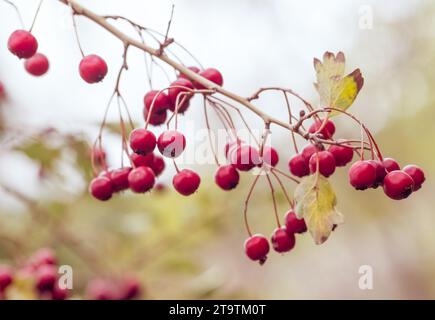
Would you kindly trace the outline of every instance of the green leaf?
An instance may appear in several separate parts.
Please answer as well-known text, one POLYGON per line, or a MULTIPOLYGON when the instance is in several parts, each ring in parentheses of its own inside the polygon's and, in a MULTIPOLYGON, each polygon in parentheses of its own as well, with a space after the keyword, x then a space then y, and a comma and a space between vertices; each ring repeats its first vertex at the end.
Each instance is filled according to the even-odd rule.
POLYGON ((321 244, 327 240, 332 231, 334 225, 338 225, 343 223, 343 217, 341 213, 336 210, 336 205, 337 201, 335 193, 329 181, 321 175, 317 176, 315 174, 304 178, 302 180, 295 190, 294 196, 297 204, 295 210, 297 217, 300 219, 304 218, 308 229, 312 236, 316 244, 321 244))
MULTIPOLYGON (((352 105, 364 83, 364 79, 359 69, 354 70, 353 72, 346 76, 344 76, 345 68, 345 56, 341 51, 335 55, 330 52, 326 52, 323 57, 323 62, 316 58, 314 60, 314 66, 316 73, 317 81, 314 85, 319 94, 322 107, 327 107, 336 108, 345 111, 352 105)), ((341 112, 334 111, 329 114, 329 117, 339 114, 341 112)))

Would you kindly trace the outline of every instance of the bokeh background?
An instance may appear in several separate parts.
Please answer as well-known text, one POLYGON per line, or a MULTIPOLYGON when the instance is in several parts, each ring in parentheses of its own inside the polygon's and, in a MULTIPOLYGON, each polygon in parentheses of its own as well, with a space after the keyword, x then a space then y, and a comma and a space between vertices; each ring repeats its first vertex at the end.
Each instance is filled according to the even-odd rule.
MULTIPOLYGON (((90 174, 89 146, 95 138, 121 62, 122 46, 116 39, 84 18, 77 17, 78 30, 85 52, 101 54, 109 64, 110 73, 102 84, 90 86, 81 81, 77 69, 80 58, 68 9, 54 0, 45 0, 34 29, 42 51, 50 58, 50 72, 39 80, 28 75, 20 62, 8 52, 6 43, 10 33, 20 26, 15 14, 8 5, 0 1, 0 80, 7 90, 7 100, 1 103, 0 202, 0 262, 13 264, 40 247, 53 247, 62 263, 74 268, 74 297, 81 297, 88 281, 96 277, 133 274, 140 278, 146 299, 170 298, 347 299, 435 299, 435 213, 432 202, 435 186, 431 178, 435 172, 435 100, 435 4, 431 0, 369 1, 293 1, 275 0, 211 1, 189 0, 180 1, 98 0, 86 1, 85 5, 99 13, 123 15, 164 33, 173 2, 175 9, 170 35, 196 55, 203 65, 220 68, 225 78, 225 87, 246 97, 262 86, 277 85, 294 89, 315 104, 319 101, 313 88, 314 74, 311 60, 327 51, 345 51, 348 72, 359 66, 365 78, 365 86, 350 110, 373 130, 384 155, 395 157, 402 165, 416 163, 425 169, 427 180, 422 190, 403 201, 391 201, 380 190, 356 191, 348 185, 346 170, 340 170, 331 179, 338 197, 338 207, 346 219, 325 244, 316 247, 309 235, 298 236, 295 250, 283 256, 272 252, 264 267, 253 263, 244 256, 243 204, 252 176, 244 175, 238 189, 230 193, 221 192, 213 183, 213 166, 188 164, 201 173, 203 183, 198 193, 186 199, 173 192, 170 182, 174 171, 169 165, 160 181, 168 186, 165 191, 140 196, 127 193, 104 204, 91 199, 86 192, 90 174), (371 265, 374 272, 374 290, 361 290, 358 285, 360 265, 371 265)), ((148 89, 142 53, 131 49, 128 70, 120 86, 134 118, 142 124, 142 97, 148 89)), ((254 230, 269 235, 275 227, 270 193, 260 185, 250 206, 250 216, 254 230)), ((280 150, 280 169, 287 171, 287 162, 292 154, 289 133, 273 128, 272 144, 280 150)), ((286 119, 286 108, 278 96, 266 95, 257 104, 272 115, 286 119)), ((119 166, 119 134, 109 130, 104 136, 110 165, 119 166)), ((181 130, 193 121, 203 125, 202 105, 198 99, 180 123, 181 130)), ((39 1, 15 0, 28 27, 39 1)), ((341 118, 337 118, 338 136, 359 138, 359 129, 341 118)), ((156 70, 154 76, 156 86, 167 84, 164 76, 156 70)), ((287 209, 284 195, 278 194, 282 216, 287 209)), ((255 116, 245 112, 252 126, 261 127, 255 116)), ((114 107, 108 122, 118 121, 114 107)), ((120 28, 130 33, 128 26, 121 24, 120 28)))

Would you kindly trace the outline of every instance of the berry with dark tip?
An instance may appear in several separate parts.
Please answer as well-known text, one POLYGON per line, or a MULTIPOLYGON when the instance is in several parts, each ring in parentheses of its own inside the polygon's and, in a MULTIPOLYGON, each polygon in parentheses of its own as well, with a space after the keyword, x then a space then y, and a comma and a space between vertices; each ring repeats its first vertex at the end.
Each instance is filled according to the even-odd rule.
POLYGON ((401 170, 406 173, 413 179, 414 183, 414 191, 416 191, 420 189, 425 180, 425 175, 423 170, 419 167, 415 165, 407 165, 401 170))
POLYGON ((130 137, 129 139, 131 148, 134 152, 138 154, 145 155, 151 153, 155 149, 156 143, 156 138, 154 134, 150 131, 145 129, 135 129, 130 133, 130 137))
POLYGON ((217 170, 215 174, 215 181, 218 186, 222 189, 227 191, 233 189, 237 186, 239 182, 240 176, 236 168, 232 165, 221 165, 217 170))
POLYGON ((373 186, 376 181, 377 175, 376 167, 368 161, 363 161, 361 160, 354 163, 349 170, 348 175, 349 177, 349 181, 352 186, 358 190, 364 190, 373 186))
POLYGON ((80 75, 84 81, 91 84, 101 82, 106 76, 108 71, 108 67, 105 61, 98 55, 93 54, 84 57, 80 62, 79 69, 80 75))
POLYGON ((36 52, 38 48, 38 43, 36 39, 30 32, 23 30, 15 30, 10 36, 8 42, 8 47, 9 51, 18 57, 27 59, 33 56, 36 52))
POLYGON ((299 233, 298 234, 304 233, 307 231, 307 227, 304 219, 298 219, 295 212, 293 210, 289 210, 291 211, 288 211, 285 217, 286 232, 289 234, 299 233))
POLYGON ((179 172, 173 177, 173 185, 176 190, 181 194, 185 196, 188 196, 194 193, 199 187, 201 180, 199 175, 195 172, 191 170, 187 169, 184 169, 179 172))
POLYGON ((282 227, 283 228, 279 228, 275 229, 271 238, 271 242, 274 250, 279 253, 282 253, 290 251, 295 245, 295 237, 294 233, 287 233, 286 228, 282 227))
POLYGON ((246 255, 252 260, 255 261, 259 261, 261 265, 262 264, 266 261, 270 248, 269 243, 267 238, 262 235, 258 234, 257 234, 248 238, 245 242, 244 246, 246 255))
POLYGON ((383 165, 380 161, 376 160, 367 160, 376 167, 376 178, 374 183, 372 186, 372 188, 376 188, 384 183, 383 182, 383 181, 387 173, 384 166, 383 165))
POLYGON ((186 145, 186 141, 185 136, 181 133, 177 131, 173 130, 169 130, 162 133, 159 137, 157 141, 157 145, 160 152, 163 156, 171 158, 175 158, 179 156, 184 150, 186 145))
POLYGON ((404 172, 399 170, 389 172, 384 179, 384 186, 383 184, 385 194, 392 199, 399 200, 407 198, 412 192, 414 188, 414 182, 410 175, 404 172))
POLYGON ((336 166, 335 163, 335 159, 333 155, 328 151, 321 151, 313 154, 310 159, 309 163, 310 171, 311 173, 315 173, 317 170, 317 165, 318 167, 319 173, 326 177, 328 177, 332 175, 335 171, 336 166))
POLYGON ((155 113, 153 112, 148 120, 148 111, 145 107, 143 111, 144 120, 150 124, 154 126, 158 126, 161 125, 166 122, 167 116, 167 112, 165 111, 159 113, 155 113), (148 121, 149 119, 149 123, 148 121))
POLYGON ((37 289, 41 292, 50 291, 53 289, 55 284, 57 280, 57 268, 52 265, 42 265, 36 272, 36 285, 37 289))
POLYGON ((138 167, 130 171, 128 176, 128 180, 130 189, 134 192, 139 193, 144 193, 148 191, 153 188, 155 181, 155 176, 153 170, 148 167, 138 167))
POLYGON ((304 157, 300 154, 295 154, 297 155, 293 156, 289 162, 289 169, 292 174, 298 177, 303 177, 309 175, 310 171, 309 166, 307 162, 304 157))
POLYGON ((119 192, 125 190, 129 188, 128 176, 132 169, 131 167, 125 167, 123 168, 115 169, 109 173, 109 176, 112 183, 112 187, 114 192, 119 192))
POLYGON ((387 172, 387 173, 390 172, 397 170, 400 170, 400 167, 398 163, 394 159, 390 158, 384 158, 382 162, 383 165, 387 172))
POLYGON ((4 266, 0 265, 0 295, 13 281, 13 273, 11 268, 7 266, 4 266))
POLYGON ((41 76, 45 74, 48 71, 49 67, 49 61, 46 56, 40 53, 37 53, 28 59, 24 63, 26 71, 30 74, 34 76, 41 76))
POLYGON ((104 201, 108 200, 112 197, 113 189, 112 183, 110 179, 106 177, 102 176, 101 176, 94 178, 91 182, 89 188, 89 190, 93 197, 94 197, 99 200, 104 201))

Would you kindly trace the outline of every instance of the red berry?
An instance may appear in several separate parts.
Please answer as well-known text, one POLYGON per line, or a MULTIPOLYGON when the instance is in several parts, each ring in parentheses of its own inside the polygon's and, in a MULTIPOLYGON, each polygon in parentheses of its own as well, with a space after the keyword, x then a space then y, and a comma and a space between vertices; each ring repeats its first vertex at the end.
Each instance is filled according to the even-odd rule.
MULTIPOLYGON (((194 72, 195 73, 199 73, 200 71, 200 69, 198 67, 194 66, 190 66, 186 68, 194 72)), ((184 79, 191 80, 188 77, 183 74, 179 74, 178 77, 178 79, 184 79)))
MULTIPOLYGON (((154 126, 158 126, 164 123, 166 123, 165 122, 167 118, 167 113, 168 112, 164 111, 159 113, 154 113, 150 116, 149 121, 149 125, 150 124, 154 126)), ((148 110, 145 108, 144 107, 143 114, 145 122, 147 122, 148 120, 148 110)))
POLYGON ((30 32, 23 30, 15 30, 10 36, 8 42, 8 47, 11 53, 12 53, 20 58, 24 58, 27 59, 33 56, 36 52, 38 48, 38 43, 36 39, 30 32))
POLYGON ((247 145, 243 145, 239 147, 235 151, 231 156, 231 162, 238 170, 243 171, 248 171, 261 163, 259 153, 257 149, 251 146, 247 145))
POLYGON ((49 67, 49 62, 46 56, 40 53, 37 53, 25 61, 25 67, 26 71, 32 75, 37 76, 41 76, 45 74, 48 71, 49 67))
POLYGON ((324 150, 324 148, 325 147, 321 146, 318 147, 312 144, 308 144, 310 145, 305 146, 302 151, 301 154, 303 158, 304 158, 307 164, 307 166, 309 165, 309 161, 311 157, 314 153, 319 152, 324 150))
POLYGON ((12 283, 13 279, 13 273, 11 268, 7 266, 4 266, 0 265, 0 294, 12 283))
POLYGON ((425 178, 424 171, 419 167, 415 165, 408 165, 403 168, 403 171, 406 173, 413 179, 414 183, 414 191, 416 191, 420 189, 425 180, 425 178))
POLYGON ((134 192, 139 193, 144 193, 150 190, 154 185, 155 181, 155 177, 154 173, 151 168, 147 167, 137 167, 130 172, 128 176, 128 180, 130 189, 134 192))
POLYGON ((95 145, 91 151, 91 156, 96 164, 96 165, 101 166, 105 163, 106 159, 106 152, 101 148, 95 145))
MULTIPOLYGON (((223 84, 223 78, 221 73, 216 69, 212 68, 208 68, 200 72, 199 75, 218 85, 218 86, 222 86, 223 84)), ((202 84, 195 82, 194 85, 197 89, 207 89, 202 84)))
POLYGON ((198 188, 201 180, 199 175, 193 171, 188 169, 183 169, 183 170, 177 173, 173 178, 173 185, 176 190, 181 194, 185 196, 188 196, 194 193, 198 188))
POLYGON ((395 200, 399 200, 407 198, 412 192, 414 188, 414 182, 410 175, 402 171, 396 170, 390 172, 385 176, 384 181, 384 191, 387 196, 395 200))
POLYGON ((374 160, 368 160, 371 164, 375 166, 376 172, 376 179, 372 187, 375 188, 379 187, 378 186, 383 184, 384 177, 385 177, 387 173, 384 166, 383 165, 380 161, 374 160))
POLYGON ((43 265, 37 270, 36 275, 36 285, 37 289, 41 292, 47 291, 51 291, 53 288, 56 282, 57 278, 57 268, 52 265, 43 265))
POLYGON ((286 230, 288 234, 292 234, 297 233, 301 234, 307 231, 307 227, 304 219, 298 219, 295 212, 293 210, 289 210, 285 216, 285 220, 286 230))
POLYGON ((145 129, 134 129, 130 134, 130 146, 133 151, 138 154, 145 155, 150 153, 155 149, 156 143, 156 138, 154 134, 150 131, 145 129))
POLYGON ((163 171, 165 168, 165 162, 163 158, 157 155, 154 155, 153 160, 149 167, 152 169, 156 177, 160 175, 163 171))
POLYGON ((130 155, 130 158, 133 163, 135 167, 140 167, 142 166, 151 167, 154 161, 154 159, 155 155, 152 153, 145 155, 141 155, 134 153, 130 155))
POLYGON ((308 164, 304 157, 300 154, 295 154, 297 155, 293 156, 289 162, 289 169, 292 174, 298 177, 303 177, 309 174, 310 172, 308 164))
POLYGON ((83 80, 90 84, 95 83, 102 81, 107 74, 108 70, 108 67, 106 63, 102 58, 97 55, 89 55, 84 57, 81 61, 79 67, 80 76, 81 76, 83 80))
POLYGON ((275 251, 281 253, 290 251, 294 247, 295 243, 295 237, 294 233, 288 233, 284 227, 280 228, 276 228, 274 232, 271 239, 271 242, 275 251))
POLYGON ((376 167, 372 163, 368 161, 361 161, 361 160, 354 163, 349 170, 348 174, 349 178, 350 184, 358 190, 364 190, 373 186, 376 181, 377 175, 376 167))
POLYGON ((109 176, 112 183, 112 187, 114 192, 117 192, 125 190, 129 188, 128 176, 132 169, 131 167, 125 167, 123 168, 117 169, 110 172, 109 176))
POLYGON ((328 139, 332 138, 334 134, 336 129, 334 124, 331 120, 327 120, 325 124, 320 132, 317 131, 322 127, 324 120, 317 120, 310 126, 309 131, 309 133, 314 133, 318 132, 323 138, 328 139))
POLYGON ((181 78, 172 83, 168 91, 168 96, 171 103, 169 109, 173 112, 175 112, 177 100, 178 97, 178 113, 184 113, 187 109, 189 105, 189 101, 192 95, 190 94, 183 94, 190 91, 189 89, 193 90, 194 88, 192 82, 186 79, 181 78), (184 101, 181 105, 182 99, 184 101))
POLYGON ((246 255, 252 260, 255 261, 259 261, 261 265, 262 264, 266 261, 270 248, 267 238, 262 235, 258 234, 256 234, 247 239, 244 244, 245 250, 246 255))
POLYGON ((235 140, 237 141, 230 141, 227 143, 226 144, 224 148, 225 155, 227 159, 227 160, 231 161, 232 156, 242 144, 242 141, 239 139, 235 140))
POLYGON ((184 150, 186 145, 186 140, 183 134, 177 131, 173 130, 163 132, 158 138, 157 145, 159 150, 163 156, 171 158, 175 158, 179 156, 184 150))
POLYGON ((37 269, 42 266, 45 265, 56 265, 57 261, 56 256, 53 250, 49 248, 41 248, 32 255, 30 259, 29 263, 33 268, 37 269))
POLYGON ((112 196, 113 190, 112 182, 109 178, 102 176, 101 176, 94 178, 91 182, 89 188, 90 193, 97 199, 103 201, 109 200, 112 196))
POLYGON ((265 163, 272 167, 274 167, 278 164, 279 160, 279 156, 277 151, 272 147, 265 146, 263 150, 263 156, 262 158, 265 163))
POLYGON ((384 158, 382 162, 382 163, 385 168, 387 172, 387 173, 392 171, 399 170, 400 170, 400 166, 399 165, 394 159, 390 158, 384 158))
POLYGON ((155 90, 153 90, 149 92, 144 96, 144 107, 147 111, 151 111, 152 115, 156 114, 165 113, 167 109, 169 109, 171 105, 171 103, 169 97, 163 92, 155 90), (152 105, 153 103, 154 101, 154 105, 152 105), (151 109, 152 106, 152 110, 151 109))
POLYGON ((121 300, 130 300, 136 298, 140 295, 141 290, 141 286, 139 281, 135 278, 131 277, 127 277, 129 278, 126 278, 121 281, 119 291, 120 291, 119 298, 121 300))
POLYGON ((315 173, 317 170, 317 162, 319 166, 319 171, 323 176, 328 177, 332 175, 335 171, 336 166, 334 156, 328 151, 321 151, 313 154, 310 159, 309 164, 311 173, 315 173))
POLYGON ((354 152, 353 153, 353 148, 343 145, 331 145, 328 150, 334 157, 336 165, 336 166, 340 167, 345 166, 352 161, 353 156, 354 152))
POLYGON ((215 181, 218 186, 222 189, 225 190, 229 190, 233 189, 238 185, 240 176, 236 168, 232 165, 221 165, 217 170, 215 174, 215 181))
POLYGON ((54 285, 53 290, 52 288, 51 294, 52 300, 65 300, 68 296, 68 289, 64 288, 60 288, 59 285, 58 280, 54 285))
POLYGON ((89 283, 87 287, 86 292, 87 297, 93 300, 116 300, 117 296, 116 291, 116 289, 113 283, 107 280, 103 279, 94 279, 89 283))

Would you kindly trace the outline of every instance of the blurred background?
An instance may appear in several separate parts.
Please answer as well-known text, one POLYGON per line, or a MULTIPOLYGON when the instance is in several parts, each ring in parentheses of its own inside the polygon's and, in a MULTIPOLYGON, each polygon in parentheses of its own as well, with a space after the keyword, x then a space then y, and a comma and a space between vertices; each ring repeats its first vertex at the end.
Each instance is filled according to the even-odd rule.
MULTIPOLYGON (((226 88, 247 97, 260 87, 273 85, 292 88, 315 105, 319 103, 313 85, 315 78, 312 60, 327 51, 346 53, 348 73, 359 66, 365 79, 365 85, 350 111, 363 121, 374 133, 384 155, 394 157, 402 165, 413 163, 424 168, 427 180, 421 191, 402 201, 391 201, 380 190, 356 191, 347 183, 347 170, 341 169, 331 179, 338 198, 338 209, 345 215, 345 221, 322 246, 316 246, 308 234, 298 236, 295 249, 284 256, 271 252, 267 263, 261 267, 246 258, 242 249, 246 233, 243 225, 242 206, 253 176, 244 174, 236 191, 224 193, 213 182, 214 166, 187 164, 201 173, 202 183, 199 192, 188 198, 178 195, 170 186, 174 170, 169 162, 160 182, 167 188, 144 195, 123 194, 106 203, 97 202, 87 194, 87 185, 92 176, 88 149, 96 136, 122 60, 122 45, 108 33, 84 18, 77 17, 78 30, 85 53, 99 53, 109 64, 109 74, 101 84, 90 86, 81 80, 77 71, 80 58, 68 8, 54 0, 45 0, 33 30, 41 50, 50 60, 50 72, 42 78, 33 78, 25 72, 22 63, 8 52, 6 43, 10 34, 21 25, 10 6, 0 0, 0 80, 4 85, 7 97, 1 102, 0 201, 0 264, 15 264, 42 247, 53 247, 61 264, 72 265, 74 272, 74 297, 83 298, 87 283, 94 278, 131 274, 139 279, 146 299, 252 298, 257 299, 435 299, 435 211, 429 200, 434 193, 435 119, 435 3, 429 0, 347 1, 222 0, 218 1, 186 0, 182 1, 96 0, 81 2, 98 13, 124 16, 164 33, 174 3, 176 8, 169 35, 185 46, 207 67, 217 67, 223 74, 226 88), (373 290, 360 290, 358 269, 363 265, 373 266, 373 290)), ((134 119, 142 125, 142 98, 149 88, 142 53, 131 49, 128 58, 130 69, 123 77, 121 89, 134 119)), ((262 186, 258 186, 249 211, 253 231, 269 235, 275 229, 271 194, 262 186)), ((273 127, 272 145, 280 151, 280 168, 285 172, 292 152, 289 133, 273 127)), ((120 166, 120 137, 116 130, 106 130, 104 144, 110 166, 120 166)), ((286 119, 286 109, 280 97, 267 94, 256 104, 273 116, 286 119)), ((201 102, 198 98, 180 122, 180 129, 185 131, 194 122, 199 129, 204 125, 201 102)), ((15 0, 26 26, 30 26, 39 1, 15 0)), ((337 136, 359 138, 359 129, 342 118, 336 117, 337 136)), ((156 68, 153 78, 156 87, 168 84, 164 74, 156 68)), ((244 111, 251 125, 260 129, 262 125, 255 116, 244 111)), ((283 194, 278 194, 280 213, 288 210, 283 194)), ((117 122, 116 107, 109 115, 109 124, 117 122)), ((131 33, 128 25, 116 22, 123 31, 131 33)), ((219 128, 219 122, 213 121, 213 128, 219 128)))

